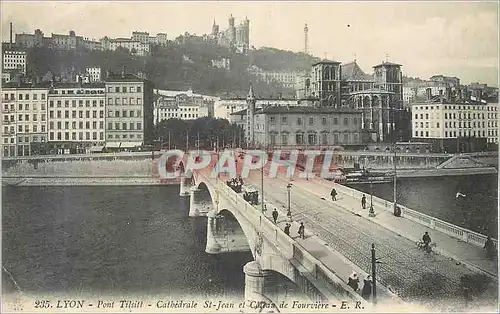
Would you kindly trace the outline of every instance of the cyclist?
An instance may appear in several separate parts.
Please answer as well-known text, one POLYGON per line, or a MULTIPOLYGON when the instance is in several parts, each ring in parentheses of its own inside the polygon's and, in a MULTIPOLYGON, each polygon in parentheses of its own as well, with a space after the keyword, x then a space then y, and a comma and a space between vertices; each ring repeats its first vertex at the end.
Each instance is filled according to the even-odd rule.
POLYGON ((429 232, 425 232, 425 233, 422 238, 422 240, 424 244, 424 248, 427 252, 428 251, 430 250, 430 246, 429 245, 431 242, 431 238, 429 234, 427 233, 429 232))

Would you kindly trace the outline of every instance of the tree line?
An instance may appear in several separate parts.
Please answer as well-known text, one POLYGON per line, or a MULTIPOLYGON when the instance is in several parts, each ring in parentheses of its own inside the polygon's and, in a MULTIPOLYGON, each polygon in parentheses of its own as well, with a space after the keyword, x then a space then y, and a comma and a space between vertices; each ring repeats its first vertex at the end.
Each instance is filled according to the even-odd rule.
POLYGON ((228 120, 224 119, 209 117, 204 117, 193 120, 184 120, 173 118, 161 121, 156 127, 155 132, 155 138, 154 145, 156 149, 198 149, 209 150, 218 145, 219 148, 228 147, 241 147, 244 140, 244 130, 235 124, 231 124, 228 120))

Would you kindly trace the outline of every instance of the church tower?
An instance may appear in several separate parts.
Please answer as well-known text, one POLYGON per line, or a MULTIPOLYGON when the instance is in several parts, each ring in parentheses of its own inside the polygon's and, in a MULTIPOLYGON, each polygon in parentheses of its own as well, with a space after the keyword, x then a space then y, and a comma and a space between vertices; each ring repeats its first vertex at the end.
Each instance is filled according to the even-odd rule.
POLYGON ((255 125, 254 121, 255 117, 255 110, 256 100, 252 85, 251 83, 250 87, 246 102, 247 102, 246 123, 246 140, 247 146, 255 147, 255 125))

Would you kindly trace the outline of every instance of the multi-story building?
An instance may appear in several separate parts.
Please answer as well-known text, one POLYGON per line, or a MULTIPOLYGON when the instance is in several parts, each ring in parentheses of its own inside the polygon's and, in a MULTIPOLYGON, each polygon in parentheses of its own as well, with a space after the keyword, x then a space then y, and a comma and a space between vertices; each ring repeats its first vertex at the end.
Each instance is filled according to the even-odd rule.
POLYGON ((137 41, 146 44, 162 45, 163 46, 167 45, 168 40, 167 39, 167 34, 165 33, 158 33, 156 37, 150 36, 148 32, 133 31, 131 39, 134 41, 137 41))
POLYGON ((2 72, 10 72, 14 71, 19 73, 26 74, 26 54, 25 50, 15 49, 2 50, 2 72))
POLYGON ((245 123, 245 142, 252 147, 308 148, 323 148, 336 146, 361 145, 363 141, 362 136, 361 112, 350 108, 295 106, 269 106, 265 105, 261 108, 256 108, 256 98, 251 87, 247 99, 247 108, 244 113, 238 112, 232 115, 246 115, 236 119, 245 123))
MULTIPOLYGON (((224 119, 231 121, 232 117, 232 114, 243 110, 247 108, 247 103, 246 98, 226 98, 222 97, 214 102, 214 117, 224 119)), ((256 99, 256 108, 261 108, 264 106, 304 106, 305 104, 300 103, 296 100, 292 99, 269 99, 263 98, 261 99, 256 99)))
POLYGON ((132 54, 137 55, 144 56, 149 55, 150 49, 150 45, 147 43, 142 43, 142 42, 126 38, 121 38, 111 39, 104 37, 101 41, 102 46, 104 50, 110 50, 115 51, 119 47, 126 49, 132 54))
POLYGON ((190 90, 186 92, 174 91, 161 91, 157 91, 156 98, 154 105, 154 117, 155 125, 162 121, 174 118, 185 120, 191 120, 203 117, 208 117, 210 114, 210 101, 203 99, 203 96, 199 94, 195 94, 190 90))
POLYGON ((98 41, 89 39, 81 36, 77 36, 75 32, 71 30, 68 35, 60 34, 52 34, 51 37, 44 37, 44 33, 39 29, 36 29, 33 34, 16 34, 15 39, 16 45, 23 48, 42 47, 66 50, 86 49, 89 50, 101 50, 103 45, 98 41))
POLYGON ((426 101, 412 104, 413 125, 412 128, 413 138, 421 142, 425 142, 432 143, 436 150, 451 152, 467 152, 481 150, 485 149, 489 138, 492 143, 498 142, 498 126, 496 116, 497 104, 488 105, 486 101, 478 99, 474 97, 466 98, 450 88, 448 88, 445 94, 432 96, 430 90, 426 101))
POLYGON ((296 82, 298 73, 293 71, 265 71, 255 66, 251 67, 246 70, 251 74, 255 75, 259 80, 268 84, 275 83, 280 83, 283 87, 293 89, 296 87, 296 82))
POLYGON ((220 58, 222 59, 215 60, 211 60, 212 66, 216 68, 220 68, 225 69, 229 71, 231 68, 231 60, 227 58, 220 58))
POLYGON ((132 74, 127 74, 123 71, 121 75, 109 73, 105 81, 106 93, 106 149, 127 149, 143 145, 153 140, 154 126, 154 110, 153 106, 154 98, 153 85, 150 81, 142 79, 132 74))
POLYGON ((25 156, 45 154, 47 149, 47 112, 48 86, 35 86, 15 83, 17 84, 5 84, 2 88, 2 124, 3 128, 2 137, 3 157, 25 156))
POLYGON ((102 71, 101 67, 86 67, 85 70, 85 74, 89 77, 89 81, 90 83, 101 82, 102 80, 102 71))
POLYGON ((494 146, 494 145, 498 148, 499 141, 499 137, 498 133, 499 129, 498 122, 499 121, 498 114, 498 108, 499 106, 498 99, 496 103, 487 103, 486 109, 487 125, 487 142, 489 146, 494 146))
POLYGON ((430 76, 430 81, 442 84, 443 85, 445 85, 445 87, 455 87, 455 88, 460 86, 460 79, 456 77, 452 77, 441 75, 435 75, 431 77, 430 76))
POLYGON ((82 153, 102 150, 105 142, 105 87, 103 83, 86 84, 76 83, 61 83, 50 87, 48 95, 48 141, 49 152, 57 154, 82 153))

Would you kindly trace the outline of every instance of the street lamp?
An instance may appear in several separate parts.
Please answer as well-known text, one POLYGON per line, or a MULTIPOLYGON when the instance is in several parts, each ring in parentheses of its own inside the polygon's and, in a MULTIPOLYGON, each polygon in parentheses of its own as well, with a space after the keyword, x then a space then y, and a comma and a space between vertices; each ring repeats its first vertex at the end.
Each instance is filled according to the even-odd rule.
POLYGON ((369 213, 369 217, 375 217, 374 209, 373 204, 373 184, 371 176, 370 179, 370 204, 369 213))
POLYGON ((287 185, 288 199, 287 217, 291 222, 292 217, 291 210, 291 189, 292 185, 293 184, 289 183, 287 185))

